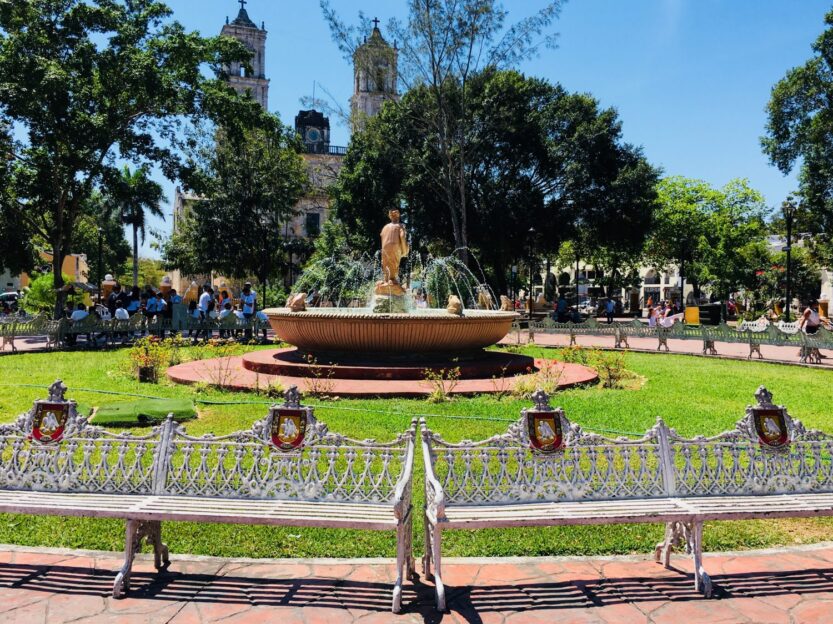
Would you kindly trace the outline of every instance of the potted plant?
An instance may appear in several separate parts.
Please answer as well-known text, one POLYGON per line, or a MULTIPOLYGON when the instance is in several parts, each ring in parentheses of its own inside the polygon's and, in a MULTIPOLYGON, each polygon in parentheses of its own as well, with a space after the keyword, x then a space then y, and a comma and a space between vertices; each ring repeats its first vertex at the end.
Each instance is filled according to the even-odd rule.
POLYGON ((140 383, 156 383, 158 379, 158 372, 160 368, 164 363, 166 359, 165 349, 158 337, 152 336, 137 341, 132 348, 130 354, 131 361, 140 383))

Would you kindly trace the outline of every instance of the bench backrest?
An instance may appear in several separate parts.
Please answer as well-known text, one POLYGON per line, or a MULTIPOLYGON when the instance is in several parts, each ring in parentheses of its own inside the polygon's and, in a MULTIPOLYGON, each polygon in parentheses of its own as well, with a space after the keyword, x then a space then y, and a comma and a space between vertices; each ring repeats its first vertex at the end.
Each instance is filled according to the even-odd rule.
POLYGON ((536 407, 525 411, 506 433, 481 442, 449 443, 423 426, 424 454, 432 460, 427 472, 442 485, 446 505, 528 502, 600 500, 755 493, 833 492, 833 437, 816 431, 806 431, 800 422, 792 420, 784 408, 772 404, 770 395, 763 387, 757 392, 758 404, 750 408, 734 430, 712 437, 683 438, 661 420, 639 439, 609 438, 585 431, 568 420, 561 409, 553 410, 545 393, 535 393, 536 407))
POLYGON ((327 500, 345 502, 391 502, 400 483, 411 480, 416 424, 389 443, 353 440, 328 431, 326 425, 317 421, 311 408, 301 406, 296 388, 289 390, 284 404, 270 408, 269 414, 250 429, 223 436, 192 437, 171 417, 146 435, 115 434, 89 424, 85 418, 78 415, 75 402, 65 399, 66 387, 59 381, 51 387, 49 399, 39 401, 13 424, 0 426, 0 488, 38 491, 173 495, 254 499, 327 500))
POLYGON ((15 423, 0 426, 0 489, 60 492, 84 492, 132 494, 152 494, 154 485, 154 459, 158 456, 161 438, 159 426, 148 435, 114 434, 89 424, 86 418, 78 415, 76 403, 65 399, 66 386, 57 381, 50 389, 48 399, 35 402, 32 409, 18 418, 15 423))

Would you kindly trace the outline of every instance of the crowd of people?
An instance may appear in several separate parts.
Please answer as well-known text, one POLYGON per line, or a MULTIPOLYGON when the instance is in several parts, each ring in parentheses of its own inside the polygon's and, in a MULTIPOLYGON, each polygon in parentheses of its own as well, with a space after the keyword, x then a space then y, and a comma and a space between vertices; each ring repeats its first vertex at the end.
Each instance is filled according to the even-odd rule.
MULTIPOLYGON (((183 306, 185 314, 181 326, 193 340, 211 339, 215 330, 208 321, 222 321, 232 316, 245 326, 241 333, 247 341, 252 339, 251 320, 256 319, 259 323, 265 341, 268 319, 258 307, 257 293, 247 281, 236 301, 227 288, 217 289, 208 284, 204 285, 198 299, 190 298, 186 306, 185 299, 173 288, 162 290, 148 286, 143 290, 135 286, 129 289, 116 283, 110 292, 100 304, 88 307, 83 303, 74 304, 68 303, 65 309, 65 317, 73 323, 81 322, 93 315, 100 320, 110 320, 127 321, 139 314, 152 322, 163 320, 173 321, 176 306, 183 306)), ((219 328, 220 337, 238 337, 240 330, 219 328)))

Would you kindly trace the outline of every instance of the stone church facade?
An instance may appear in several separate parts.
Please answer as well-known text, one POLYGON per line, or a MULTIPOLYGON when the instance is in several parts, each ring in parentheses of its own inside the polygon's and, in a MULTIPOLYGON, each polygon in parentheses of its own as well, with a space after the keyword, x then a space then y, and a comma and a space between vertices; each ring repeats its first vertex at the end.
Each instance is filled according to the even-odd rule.
MULTIPOLYGON (((303 156, 311 183, 311 192, 297 204, 295 217, 288 221, 276 235, 291 240, 309 240, 315 238, 330 215, 330 202, 327 190, 337 179, 347 148, 330 144, 330 121, 323 113, 313 109, 300 111, 295 118, 295 129, 304 144, 303 156)), ((378 27, 378 20, 374 20, 373 30, 354 54, 354 92, 351 101, 351 130, 361 129, 368 119, 378 113, 385 101, 398 99, 398 49, 387 43, 378 27)), ((239 0, 241 7, 236 18, 231 21, 227 18, 220 34, 235 38, 242 42, 253 55, 248 67, 237 62, 226 68, 229 84, 241 93, 248 93, 268 111, 270 81, 267 77, 265 66, 267 32, 263 21, 259 27, 250 17, 245 7, 246 0, 239 0)), ((200 199, 177 187, 174 194, 173 221, 175 231, 187 207, 200 199)), ((292 255, 290 270, 284 281, 288 287, 298 276, 305 258, 299 255, 292 255)), ((199 276, 183 276, 175 270, 171 277, 178 292, 185 292, 199 276)), ((219 285, 224 279, 217 276, 213 281, 219 285)))

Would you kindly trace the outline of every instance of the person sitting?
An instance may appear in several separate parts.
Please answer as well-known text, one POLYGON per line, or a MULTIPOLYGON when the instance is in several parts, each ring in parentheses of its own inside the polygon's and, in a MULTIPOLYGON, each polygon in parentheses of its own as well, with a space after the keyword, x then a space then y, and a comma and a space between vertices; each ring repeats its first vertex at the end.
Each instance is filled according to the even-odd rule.
POLYGON ((807 307, 803 313, 799 328, 807 334, 816 334, 821 324, 821 319, 817 300, 811 300, 807 307))
MULTIPOLYGON (((78 303, 75 310, 70 314, 69 318, 73 325, 82 321, 88 317, 89 313, 83 303, 78 303)), ((65 340, 68 346, 75 346, 77 343, 77 333, 66 333, 65 340)), ((69 303, 67 307, 72 307, 69 303)))
MULTIPOLYGON (((232 305, 230 301, 231 300, 227 300, 220 312, 218 316, 218 319, 221 323, 233 315, 232 305)), ((224 338, 228 337, 230 332, 228 332, 224 329, 220 329, 220 337, 224 338)))
POLYGON ((122 302, 116 302, 116 307, 113 316, 117 321, 128 321, 130 317, 129 313, 125 308, 122 302))
POLYGON ((269 326, 269 320, 265 313, 261 310, 258 310, 255 315, 260 329, 262 332, 262 341, 265 343, 267 340, 267 333, 269 326))
POLYGON ((659 313, 658 309, 652 306, 648 306, 648 327, 652 328, 656 327, 659 317, 659 313))
POLYGON ((88 312, 86 307, 83 303, 79 303, 76 308, 71 314, 70 319, 74 322, 81 321, 89 316, 89 312, 88 312))

